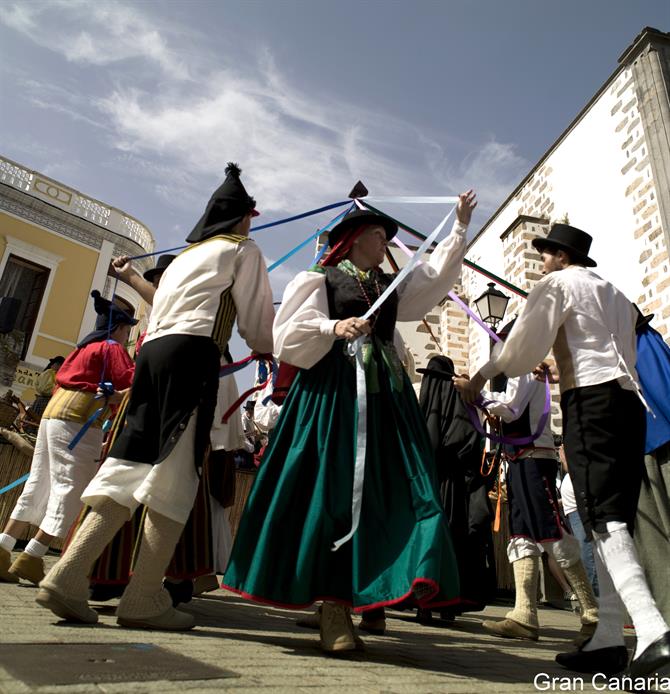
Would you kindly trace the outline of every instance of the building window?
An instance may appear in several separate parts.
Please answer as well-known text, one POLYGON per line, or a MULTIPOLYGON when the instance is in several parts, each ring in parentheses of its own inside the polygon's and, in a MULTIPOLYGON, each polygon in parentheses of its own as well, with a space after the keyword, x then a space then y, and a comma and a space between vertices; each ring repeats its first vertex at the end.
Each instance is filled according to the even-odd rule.
POLYGON ((16 300, 16 307, 11 313, 17 312, 13 329, 23 333, 23 343, 21 348, 20 359, 25 359, 51 270, 42 266, 24 259, 16 255, 10 254, 5 265, 0 282, 0 299, 6 297, 16 300))

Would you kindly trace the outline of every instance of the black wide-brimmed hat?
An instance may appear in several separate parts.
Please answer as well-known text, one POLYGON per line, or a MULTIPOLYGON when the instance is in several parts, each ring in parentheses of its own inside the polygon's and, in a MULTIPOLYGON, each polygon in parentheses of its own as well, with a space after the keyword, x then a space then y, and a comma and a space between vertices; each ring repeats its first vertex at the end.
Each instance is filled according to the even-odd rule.
POLYGON ((144 272, 143 276, 147 281, 152 282, 157 274, 164 272, 165 270, 176 257, 175 255, 167 254, 159 256, 155 267, 148 270, 144 272))
POLYGON ((241 170, 237 164, 229 162, 225 171, 226 177, 223 183, 213 194, 210 199, 204 214, 186 239, 187 243, 195 243, 219 234, 228 232, 249 213, 256 217, 259 213, 255 210, 256 202, 246 191, 240 179, 241 170))
POLYGON ((120 325, 126 324, 133 326, 137 324, 138 320, 132 317, 117 305, 102 297, 98 290, 92 290, 91 295, 94 300, 94 308, 97 314, 95 326, 95 330, 84 337, 77 345, 77 347, 82 347, 90 343, 107 339, 110 333, 120 325))
POLYGON ((552 226, 547 237, 537 237, 533 239, 532 244, 539 253, 546 249, 562 249, 568 251, 575 262, 580 263, 588 267, 594 267, 598 264, 592 259, 588 255, 592 241, 592 237, 587 233, 577 228, 567 224, 557 223, 552 226))
POLYGON ((636 310, 637 314, 635 329, 636 333, 640 332, 643 328, 647 326, 654 317, 655 314, 649 314, 645 316, 637 305, 638 304, 632 304, 636 310))
POLYGON ((255 408, 256 401, 254 400, 249 400, 244 404, 244 409, 248 411, 250 410, 254 410, 255 408))
POLYGON ((416 369, 417 373, 419 373, 434 376, 451 380, 455 373, 453 360, 447 356, 439 355, 430 359, 426 367, 416 369))
POLYGON ((65 357, 59 355, 50 359, 48 363, 45 368, 45 369, 49 369, 50 368, 56 364, 60 363, 61 365, 65 362, 65 357))
POLYGON ((341 238, 343 234, 351 229, 364 225, 373 224, 382 226, 385 231, 387 240, 392 239, 396 234, 398 230, 397 224, 393 220, 388 217, 369 210, 358 209, 346 215, 329 233, 328 238, 328 242, 332 249, 341 238))

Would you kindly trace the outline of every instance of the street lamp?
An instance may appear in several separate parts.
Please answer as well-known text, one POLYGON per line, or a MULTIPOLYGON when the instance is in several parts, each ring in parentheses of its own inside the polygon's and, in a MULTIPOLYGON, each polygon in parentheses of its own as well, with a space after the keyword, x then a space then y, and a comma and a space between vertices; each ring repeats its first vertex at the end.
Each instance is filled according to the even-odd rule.
POLYGON ((510 298, 495 288, 495 284, 492 282, 488 284, 488 289, 477 299, 474 302, 478 312, 483 322, 490 324, 494 331, 504 316, 509 299, 510 298))

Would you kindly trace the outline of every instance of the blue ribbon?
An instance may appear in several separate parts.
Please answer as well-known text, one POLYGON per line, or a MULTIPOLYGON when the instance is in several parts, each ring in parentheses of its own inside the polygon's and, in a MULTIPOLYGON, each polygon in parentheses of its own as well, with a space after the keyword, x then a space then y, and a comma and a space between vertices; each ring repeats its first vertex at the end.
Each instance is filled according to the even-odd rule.
POLYGON ((104 411, 106 408, 106 406, 102 406, 95 411, 84 424, 77 434, 73 438, 67 447, 69 450, 73 450, 88 430, 97 419, 104 411))
POLYGON ((6 486, 0 489, 0 495, 1 495, 25 482, 29 477, 29 473, 27 473, 6 486))

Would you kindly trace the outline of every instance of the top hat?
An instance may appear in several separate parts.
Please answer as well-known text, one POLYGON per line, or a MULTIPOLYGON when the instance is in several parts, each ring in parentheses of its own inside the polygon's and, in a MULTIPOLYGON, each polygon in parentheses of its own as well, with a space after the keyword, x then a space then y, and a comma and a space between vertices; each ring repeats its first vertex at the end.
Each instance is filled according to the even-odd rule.
POLYGON ((588 267, 594 267, 598 264, 588 256, 592 241, 592 237, 587 233, 577 228, 567 224, 557 223, 552 226, 547 237, 537 237, 533 239, 532 244, 536 250, 541 253, 544 249, 562 249, 569 252, 574 261, 588 267))
POLYGON ((156 275, 162 273, 176 257, 175 255, 167 254, 159 256, 159 257, 155 267, 148 270, 143 274, 144 279, 152 283, 156 275))
POLYGON ((420 368, 416 369, 417 373, 440 377, 450 380, 455 375, 454 364, 452 359, 446 356, 439 355, 431 358, 425 368, 420 368))
POLYGON ((398 230, 397 224, 390 218, 367 209, 358 209, 346 215, 329 233, 328 238, 328 242, 332 249, 342 237, 344 233, 354 228, 364 225, 379 225, 383 227, 385 231, 387 240, 392 239, 396 234, 398 230))
POLYGON ((249 400, 245 403, 244 408, 246 410, 254 410, 256 402, 253 400, 249 400))
POLYGON ((236 164, 229 162, 225 170, 226 178, 219 188, 211 196, 204 214, 186 239, 187 243, 195 243, 219 234, 230 232, 248 213, 256 217, 259 213, 255 210, 256 202, 246 191, 240 179, 241 170, 236 164))
POLYGON ((98 290, 94 290, 90 293, 94 300, 94 308, 97 314, 95 326, 95 330, 84 337, 77 345, 77 347, 82 347, 90 343, 104 340, 108 338, 110 333, 120 325, 125 324, 135 326, 139 321, 131 316, 117 305, 102 297, 98 290))

